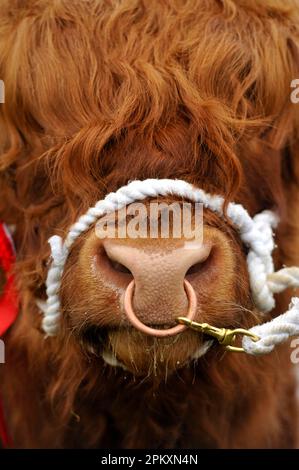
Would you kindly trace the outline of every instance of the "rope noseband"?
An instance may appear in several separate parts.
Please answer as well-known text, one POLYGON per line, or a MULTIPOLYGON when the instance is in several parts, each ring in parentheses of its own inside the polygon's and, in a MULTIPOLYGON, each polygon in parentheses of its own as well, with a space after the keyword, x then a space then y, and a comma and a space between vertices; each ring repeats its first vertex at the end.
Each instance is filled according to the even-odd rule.
MULTIPOLYGON (((52 257, 46 283, 47 289, 47 299, 46 306, 42 308, 44 312, 43 327, 46 334, 52 336, 58 334, 60 317, 60 301, 59 294, 62 276, 67 258, 71 248, 76 239, 87 230, 101 217, 126 206, 134 202, 159 196, 171 195, 188 199, 192 202, 202 203, 204 207, 223 217, 223 208, 224 200, 221 196, 211 195, 182 180, 160 179, 148 179, 143 181, 133 181, 114 192, 107 195, 104 199, 99 201, 83 215, 78 220, 70 229, 64 241, 57 234, 49 239, 52 257)), ((263 211, 252 218, 241 204, 229 203, 226 214, 238 231, 242 241, 248 248, 247 264, 252 294, 257 308, 265 313, 271 311, 275 305, 274 293, 280 292, 288 287, 299 287, 299 268, 293 267, 274 272, 272 253, 274 248, 273 229, 278 225, 278 217, 271 211, 263 211)), ((271 321, 254 327, 250 331, 261 339, 255 341, 249 336, 243 338, 243 347, 246 352, 252 354, 262 354, 270 352, 278 344, 299 333, 299 299, 293 297, 290 310, 271 321)))

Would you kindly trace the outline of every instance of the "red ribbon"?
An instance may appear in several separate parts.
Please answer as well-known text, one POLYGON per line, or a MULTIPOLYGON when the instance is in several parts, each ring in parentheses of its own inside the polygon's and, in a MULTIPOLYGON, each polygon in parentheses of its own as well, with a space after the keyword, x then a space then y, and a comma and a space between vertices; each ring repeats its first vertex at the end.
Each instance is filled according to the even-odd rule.
POLYGON ((4 224, 0 222, 0 264, 4 271, 7 279, 2 296, 0 298, 0 338, 14 322, 18 313, 18 300, 16 291, 14 285, 14 275, 11 273, 15 262, 15 255, 13 243, 4 224))
MULTIPOLYGON (((15 261, 15 254, 13 242, 5 225, 0 222, 0 265, 6 276, 6 283, 4 287, 3 293, 0 299, 0 338, 14 322, 18 313, 18 298, 14 283, 14 276, 12 271, 15 261)), ((7 431, 2 403, 0 398, 0 440, 5 448, 13 445, 7 431)))
POLYGON ((0 442, 4 448, 7 447, 11 447, 12 445, 12 441, 8 433, 6 426, 3 408, 2 405, 1 398, 0 400, 0 442))

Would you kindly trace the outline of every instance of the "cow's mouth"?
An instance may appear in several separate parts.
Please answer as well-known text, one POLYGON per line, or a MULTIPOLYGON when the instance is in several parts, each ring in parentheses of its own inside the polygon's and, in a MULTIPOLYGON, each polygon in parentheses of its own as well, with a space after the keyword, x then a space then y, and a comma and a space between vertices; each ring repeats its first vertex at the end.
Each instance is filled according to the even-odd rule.
MULTIPOLYGON (((207 337, 201 337, 193 332, 187 331, 179 335, 173 337, 159 338, 150 337, 138 331, 131 326, 109 327, 102 327, 90 325, 81 332, 80 337, 80 342, 85 353, 95 358, 101 358, 105 364, 111 367, 118 367, 131 372, 135 375, 147 375, 167 369, 168 373, 172 370, 178 369, 197 360, 205 354, 211 346, 213 342, 207 337)), ((166 329, 170 326, 166 324, 164 325, 151 325, 152 328, 166 329)))

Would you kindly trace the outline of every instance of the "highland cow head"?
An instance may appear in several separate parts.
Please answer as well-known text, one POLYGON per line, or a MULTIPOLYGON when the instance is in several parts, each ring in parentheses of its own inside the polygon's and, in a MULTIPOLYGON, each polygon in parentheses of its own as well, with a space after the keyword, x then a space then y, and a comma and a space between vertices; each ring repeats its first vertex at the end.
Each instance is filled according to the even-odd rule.
MULTIPOLYGON (((23 307, 16 331, 32 332, 37 352, 42 344, 41 317, 35 299, 45 299, 45 282, 49 252, 47 238, 56 233, 64 237, 72 223, 105 195, 134 179, 161 178, 183 179, 206 191, 243 204, 251 215, 268 208, 279 211, 282 234, 287 222, 286 198, 295 175, 294 162, 297 130, 293 106, 289 98, 291 81, 296 75, 295 19, 283 6, 272 6, 272 2, 243 2, 237 9, 231 1, 191 2, 186 10, 184 2, 155 2, 155 8, 142 2, 78 2, 74 8, 73 3, 24 1, 24 6, 14 10, 13 2, 5 2, 8 21, 1 24, 0 70, 6 86, 6 100, 1 109, 1 218, 16 226, 15 240, 18 256, 17 272, 23 307), (261 27, 260 14, 265 18, 261 27)), ((197 299, 196 320, 227 327, 252 325, 258 315, 250 293, 245 250, 233 225, 204 209, 202 242, 190 241, 184 236, 174 237, 171 223, 169 238, 99 238, 94 225, 76 241, 67 260, 61 287, 62 316, 60 334, 47 340, 45 347, 60 364, 65 377, 69 372, 68 365, 81 367, 80 381, 89 369, 96 371, 115 364, 137 376, 164 376, 198 359, 210 348, 209 355, 217 348, 195 332, 187 331, 169 338, 153 338, 133 329, 124 312, 124 293, 130 282, 135 281, 133 304, 136 314, 144 324, 161 329, 175 326, 175 318, 186 313, 188 301, 184 285, 185 278, 193 286, 197 299)), ((146 209, 152 202, 183 205, 183 199, 169 197, 145 200, 146 209)), ((278 266, 288 254, 278 250, 276 258, 278 266)))

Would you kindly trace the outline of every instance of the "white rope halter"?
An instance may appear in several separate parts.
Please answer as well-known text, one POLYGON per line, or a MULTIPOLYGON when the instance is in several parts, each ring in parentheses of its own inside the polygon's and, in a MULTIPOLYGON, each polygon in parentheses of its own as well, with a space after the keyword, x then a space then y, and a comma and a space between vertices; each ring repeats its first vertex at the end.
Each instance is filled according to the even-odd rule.
MULTIPOLYGON (((62 276, 67 258, 74 241, 87 230, 101 217, 109 213, 122 208, 134 202, 150 197, 172 195, 185 198, 193 202, 202 203, 204 207, 209 209, 223 217, 223 207, 224 199, 219 196, 210 195, 182 180, 160 179, 149 179, 142 181, 134 181, 107 195, 104 199, 99 201, 83 215, 71 227, 64 241, 57 235, 49 239, 52 258, 46 282, 47 301, 45 306, 38 305, 45 312, 42 325, 46 334, 52 336, 56 335, 59 329, 60 313, 60 301, 59 294, 62 276)), ((278 225, 278 217, 271 211, 264 211, 251 218, 246 210, 239 204, 229 203, 227 209, 227 215, 239 232, 242 241, 248 248, 247 262, 252 293, 257 309, 267 313, 275 307, 274 293, 280 292, 288 287, 299 287, 299 267, 284 268, 275 273, 272 257, 274 246, 273 233, 272 229, 278 225)), ((269 322, 254 327, 250 330, 261 338, 256 343, 247 337, 243 337, 243 347, 246 352, 254 355, 267 353, 273 350, 276 345, 285 341, 291 336, 299 335, 299 298, 293 298, 289 310, 269 322)))

